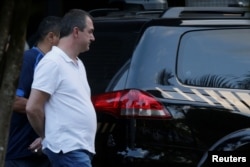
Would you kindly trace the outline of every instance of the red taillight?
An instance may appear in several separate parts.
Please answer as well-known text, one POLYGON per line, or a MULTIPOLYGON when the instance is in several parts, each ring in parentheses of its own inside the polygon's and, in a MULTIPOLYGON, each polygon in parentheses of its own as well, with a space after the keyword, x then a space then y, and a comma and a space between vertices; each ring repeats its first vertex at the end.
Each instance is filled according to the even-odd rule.
POLYGON ((95 108, 97 112, 105 112, 113 115, 117 117, 123 116, 127 117, 131 117, 140 118, 140 117, 147 118, 153 118, 162 119, 171 118, 171 117, 170 113, 166 110, 164 106, 153 97, 147 93, 139 90, 123 90, 121 91, 111 92, 99 95, 93 96, 92 99, 95 108))

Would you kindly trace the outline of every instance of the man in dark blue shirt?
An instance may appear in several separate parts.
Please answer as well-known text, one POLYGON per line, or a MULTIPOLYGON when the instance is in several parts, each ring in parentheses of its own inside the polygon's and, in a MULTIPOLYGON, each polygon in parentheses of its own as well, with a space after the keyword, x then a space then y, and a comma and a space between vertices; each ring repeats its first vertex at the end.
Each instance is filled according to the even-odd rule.
POLYGON ((16 97, 13 106, 13 112, 10 124, 9 138, 7 151, 6 156, 5 167, 49 167, 50 165, 49 161, 45 155, 41 151, 41 140, 35 132, 29 123, 26 113, 25 109, 27 101, 29 97, 33 80, 34 69, 38 63, 43 57, 47 52, 51 50, 52 46, 57 45, 59 40, 60 34, 60 26, 61 18, 53 16, 48 16, 42 20, 42 21, 39 25, 37 32, 37 42, 34 47, 24 52, 23 62, 19 79, 18 87, 16 91, 16 97))

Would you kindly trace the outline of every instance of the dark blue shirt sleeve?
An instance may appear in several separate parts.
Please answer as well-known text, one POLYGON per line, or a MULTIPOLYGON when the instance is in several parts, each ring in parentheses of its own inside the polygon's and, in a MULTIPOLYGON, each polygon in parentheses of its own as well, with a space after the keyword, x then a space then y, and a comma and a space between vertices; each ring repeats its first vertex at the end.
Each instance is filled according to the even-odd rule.
POLYGON ((31 87, 33 80, 34 70, 39 61, 42 59, 43 55, 40 51, 35 48, 32 48, 24 53, 23 61, 19 78, 18 86, 16 91, 16 95, 22 97, 28 98, 30 94, 31 88, 31 87))

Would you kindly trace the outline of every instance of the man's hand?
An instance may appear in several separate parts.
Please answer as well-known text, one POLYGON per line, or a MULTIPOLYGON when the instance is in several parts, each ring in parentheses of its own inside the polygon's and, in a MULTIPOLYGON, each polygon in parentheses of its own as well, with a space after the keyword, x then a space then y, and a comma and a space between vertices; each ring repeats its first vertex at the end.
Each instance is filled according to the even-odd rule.
POLYGON ((41 153, 42 149, 42 143, 41 145, 42 141, 42 138, 40 137, 38 138, 37 138, 29 145, 28 149, 35 153, 41 153))

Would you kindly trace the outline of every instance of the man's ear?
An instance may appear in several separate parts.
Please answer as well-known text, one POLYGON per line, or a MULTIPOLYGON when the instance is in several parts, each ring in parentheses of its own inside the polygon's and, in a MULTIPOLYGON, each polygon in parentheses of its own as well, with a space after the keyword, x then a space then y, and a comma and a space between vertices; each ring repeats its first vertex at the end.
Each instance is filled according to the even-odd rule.
POLYGON ((78 37, 78 36, 80 29, 78 27, 74 27, 72 32, 74 36, 74 37, 78 37))
POLYGON ((55 35, 53 32, 49 32, 47 35, 48 40, 52 43, 53 41, 53 39, 55 35))

